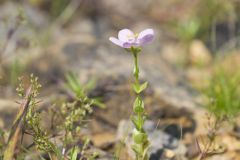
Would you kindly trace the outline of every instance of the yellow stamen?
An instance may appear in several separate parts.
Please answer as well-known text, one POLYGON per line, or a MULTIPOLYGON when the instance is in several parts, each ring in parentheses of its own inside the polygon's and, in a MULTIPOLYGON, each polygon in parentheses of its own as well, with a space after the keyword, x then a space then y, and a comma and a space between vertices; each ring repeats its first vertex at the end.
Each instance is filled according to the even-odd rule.
POLYGON ((139 34, 137 33, 133 35, 127 35, 128 38, 137 38, 139 34))

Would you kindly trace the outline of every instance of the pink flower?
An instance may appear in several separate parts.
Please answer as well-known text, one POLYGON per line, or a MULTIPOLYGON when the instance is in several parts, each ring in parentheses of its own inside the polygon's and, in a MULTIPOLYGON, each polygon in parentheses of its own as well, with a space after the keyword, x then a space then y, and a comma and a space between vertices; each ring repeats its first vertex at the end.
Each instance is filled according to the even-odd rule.
POLYGON ((118 34, 118 38, 112 37, 109 38, 110 41, 119 46, 123 48, 139 47, 146 44, 151 42, 152 41, 154 37, 154 33, 153 29, 146 29, 141 32, 138 34, 134 34, 131 30, 127 29, 121 29, 118 34))

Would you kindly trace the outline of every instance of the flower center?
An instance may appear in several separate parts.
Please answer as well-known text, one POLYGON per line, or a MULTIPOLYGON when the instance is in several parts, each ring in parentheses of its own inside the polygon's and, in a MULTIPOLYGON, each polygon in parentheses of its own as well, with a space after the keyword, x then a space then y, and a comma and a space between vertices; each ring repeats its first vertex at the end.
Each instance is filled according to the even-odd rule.
POLYGON ((139 34, 137 33, 133 35, 131 34, 127 35, 128 41, 135 41, 139 34))

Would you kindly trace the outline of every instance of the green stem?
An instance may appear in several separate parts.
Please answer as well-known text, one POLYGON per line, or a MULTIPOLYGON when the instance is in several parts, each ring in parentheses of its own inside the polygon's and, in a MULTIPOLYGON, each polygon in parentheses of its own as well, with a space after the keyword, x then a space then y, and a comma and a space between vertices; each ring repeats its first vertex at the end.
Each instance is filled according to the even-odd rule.
MULTIPOLYGON (((137 113, 138 117, 138 121, 140 122, 142 118, 142 117, 140 113, 137 113)), ((138 129, 141 130, 142 130, 142 126, 138 129)))
POLYGON ((138 53, 137 52, 133 52, 134 60, 134 64, 135 64, 134 68, 134 72, 135 82, 138 86, 139 84, 139 73, 138 60, 138 53))
MULTIPOLYGON (((139 74, 138 59, 138 53, 135 51, 133 51, 134 61, 134 70, 135 84, 138 85, 139 85, 139 74)), ((138 121, 141 121, 141 117, 142 117, 141 113, 137 113, 138 121)), ((137 97, 139 97, 139 93, 137 93, 137 97)), ((142 131, 142 126, 141 129, 142 131)))
MULTIPOLYGON (((146 151, 148 147, 146 144, 148 144, 148 140, 144 138, 143 138, 146 134, 143 128, 144 118, 144 116, 145 112, 143 111, 144 112, 137 110, 134 109, 134 116, 136 117, 137 121, 137 126, 135 126, 138 131, 138 135, 134 135, 133 134, 133 138, 136 136, 138 142, 135 143, 136 146, 140 147, 140 152, 139 150, 136 154, 136 160, 145 160, 147 156, 146 153, 146 151), (142 136, 143 139, 142 139, 139 144, 138 138, 140 138, 142 136)), ((131 51, 133 55, 134 59, 134 70, 133 75, 135 79, 135 86, 140 87, 139 76, 138 56, 138 53, 142 50, 139 48, 131 48, 131 51)), ((136 92, 136 98, 141 100, 142 101, 140 95, 140 92, 136 92)), ((134 104, 134 106, 134 107, 143 107, 141 106, 135 106, 136 105, 140 105, 138 104, 134 104)), ((140 104, 143 105, 142 104, 142 102, 140 104)))

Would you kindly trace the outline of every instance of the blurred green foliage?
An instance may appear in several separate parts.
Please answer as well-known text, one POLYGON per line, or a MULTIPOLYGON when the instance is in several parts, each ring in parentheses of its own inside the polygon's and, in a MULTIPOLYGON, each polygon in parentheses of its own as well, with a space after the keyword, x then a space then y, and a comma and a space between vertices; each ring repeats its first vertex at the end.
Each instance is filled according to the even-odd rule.
POLYGON ((240 71, 230 72, 229 71, 220 67, 215 70, 210 80, 210 82, 206 89, 205 88, 205 93, 208 98, 208 103, 207 107, 211 113, 215 115, 217 119, 222 120, 226 119, 233 118, 239 114, 240 110, 240 98, 239 100, 240 94, 240 71))
POLYGON ((5 133, 0 127, 0 160, 1 160, 3 155, 2 155, 5 143, 4 137, 5 133))
POLYGON ((51 3, 50 12, 53 17, 55 17, 59 16, 68 4, 70 1, 71 0, 52 0, 51 3))
POLYGON ((238 2, 234 0, 200 0, 197 4, 196 9, 193 9, 192 13, 186 18, 180 19, 173 23, 173 29, 179 39, 185 42, 188 42, 194 39, 201 39, 207 41, 207 40, 216 38, 214 34, 216 25, 219 24, 223 23, 228 24, 229 22, 234 23, 237 21, 238 14, 237 10, 238 2))
POLYGON ((105 105, 102 103, 100 98, 87 98, 87 94, 92 90, 94 89, 96 85, 96 81, 93 79, 89 81, 84 85, 81 84, 76 75, 72 73, 68 73, 66 76, 66 80, 67 80, 66 84, 65 84, 67 88, 69 88, 75 95, 77 99, 83 100, 85 101, 101 108, 105 108, 105 105))
POLYGON ((70 156, 70 160, 77 160, 77 155, 79 151, 79 148, 77 147, 73 147, 71 150, 70 156))
POLYGON ((20 61, 16 59, 17 60, 15 60, 7 66, 3 66, 3 67, 1 66, 3 70, 3 75, 1 79, 0 80, 0 84, 4 84, 13 86, 17 86, 18 81, 18 77, 19 77, 24 74, 25 69, 25 65, 23 65, 20 61))
POLYGON ((200 19, 203 29, 209 29, 209 28, 215 20, 216 23, 227 20, 230 18, 236 19, 236 3, 238 3, 234 0, 201 0, 195 14, 200 19))
POLYGON ((181 40, 185 42, 189 42, 196 38, 198 35, 201 25, 199 19, 195 18, 191 18, 193 19, 186 20, 182 22, 180 22, 177 24, 176 31, 175 31, 177 35, 181 40))
POLYGON ((23 72, 25 70, 25 66, 20 62, 17 60, 15 60, 9 67, 9 72, 8 72, 9 74, 10 84, 14 86, 16 86, 18 81, 18 77, 20 77, 20 76, 23 72))
POLYGON ((70 0, 28 0, 29 4, 30 4, 36 7, 44 9, 46 11, 54 18, 58 17, 69 3, 70 2, 72 1, 70 0))

